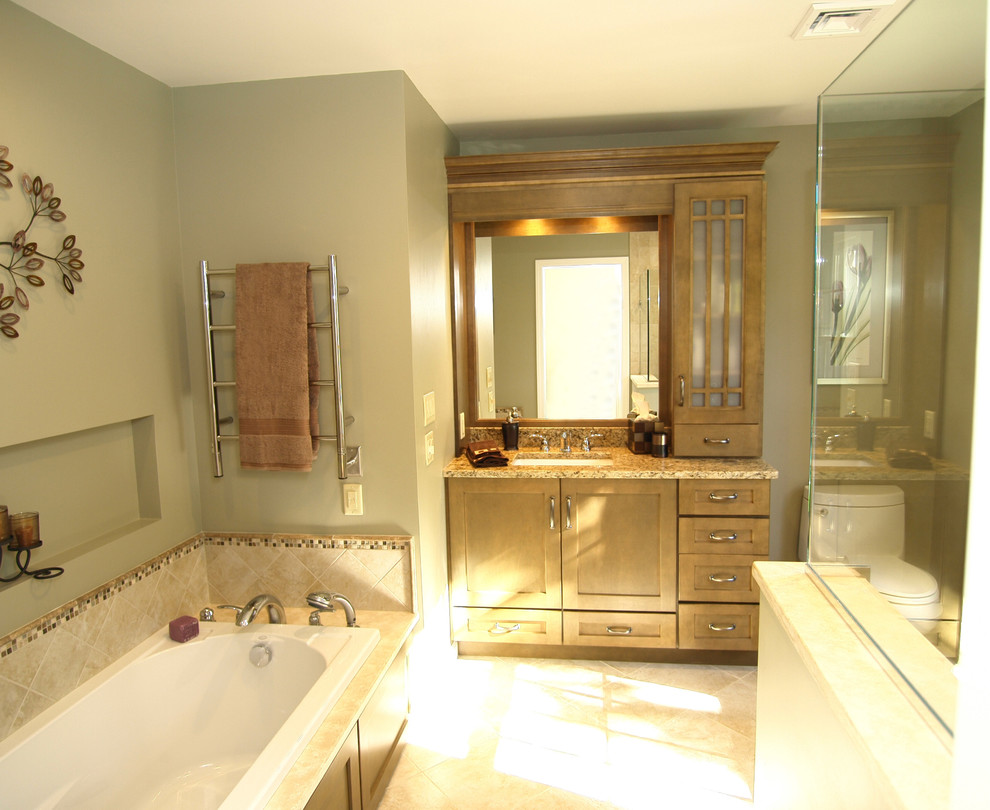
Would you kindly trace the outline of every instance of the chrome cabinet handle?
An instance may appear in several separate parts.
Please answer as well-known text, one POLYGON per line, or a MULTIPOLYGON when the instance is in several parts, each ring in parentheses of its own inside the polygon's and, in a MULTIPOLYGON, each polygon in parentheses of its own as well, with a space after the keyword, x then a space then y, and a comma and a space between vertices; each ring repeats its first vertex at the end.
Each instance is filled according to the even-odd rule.
POLYGON ((739 499, 739 494, 734 492, 730 493, 726 493, 710 492, 708 496, 709 500, 714 502, 731 501, 739 499))
POLYGON ((622 635, 627 636, 633 633, 631 626, 606 626, 607 633, 613 635, 622 635))
POLYGON ((550 500, 549 521, 549 527, 551 530, 555 529, 555 498, 551 496, 550 500))
POLYGON ((737 575, 719 574, 710 574, 708 578, 711 582, 718 583, 731 583, 737 581, 737 575))
POLYGON ((730 438, 714 439, 708 437, 704 437, 704 444, 715 444, 726 445, 730 444, 730 438))
POLYGON ((565 522, 565 529, 569 531, 572 527, 571 512, 571 497, 567 496, 565 500, 566 507, 565 522))
POLYGON ((515 623, 510 626, 504 626, 499 623, 501 622, 496 621, 493 627, 489 630, 489 634, 494 635, 500 635, 509 633, 520 630, 520 623, 515 623))
POLYGON ((721 624, 709 623, 708 627, 711 631, 716 632, 730 632, 736 629, 736 625, 734 623, 728 624, 721 624))
POLYGON ((682 374, 678 376, 679 384, 679 407, 684 407, 685 401, 685 385, 686 387, 685 378, 682 374))
POLYGON ((711 541, 716 542, 731 542, 738 539, 738 535, 734 532, 727 534, 720 534, 713 531, 708 536, 711 541))

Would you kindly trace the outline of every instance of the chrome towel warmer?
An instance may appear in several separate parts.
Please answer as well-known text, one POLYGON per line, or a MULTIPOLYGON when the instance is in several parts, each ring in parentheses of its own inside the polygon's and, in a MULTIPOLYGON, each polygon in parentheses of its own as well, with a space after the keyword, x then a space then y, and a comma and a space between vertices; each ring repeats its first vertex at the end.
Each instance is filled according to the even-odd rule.
MULTIPOLYGON (((337 457, 338 479, 346 479, 350 459, 346 442, 345 427, 354 421, 350 416, 345 418, 341 377, 341 366, 338 303, 339 297, 348 293, 348 288, 338 286, 335 255, 329 255, 326 266, 309 266, 309 272, 323 272, 328 273, 330 318, 329 322, 315 322, 308 325, 315 329, 330 329, 333 379, 317 379, 311 384, 332 387, 334 392, 335 435, 316 435, 317 440, 337 442, 337 457)), ((213 428, 212 449, 214 460, 214 477, 223 477, 221 441, 240 439, 238 434, 221 434, 220 425, 233 422, 232 416, 220 417, 216 392, 221 388, 236 388, 236 380, 216 380, 215 348, 213 336, 215 332, 235 330, 234 324, 213 324, 212 298, 224 296, 224 292, 211 290, 209 280, 211 276, 234 276, 235 268, 210 269, 206 260, 200 262, 208 377, 208 386, 213 428)))

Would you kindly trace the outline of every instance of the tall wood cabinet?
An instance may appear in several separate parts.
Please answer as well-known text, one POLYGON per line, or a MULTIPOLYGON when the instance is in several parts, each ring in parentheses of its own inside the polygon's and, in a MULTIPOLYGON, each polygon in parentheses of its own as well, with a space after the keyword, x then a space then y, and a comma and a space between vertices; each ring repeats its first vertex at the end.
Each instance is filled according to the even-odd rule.
POLYGON ((676 183, 674 191, 674 238, 671 311, 672 323, 671 375, 673 442, 675 456, 759 456, 762 451, 762 415, 764 326, 764 183, 760 179, 676 183))

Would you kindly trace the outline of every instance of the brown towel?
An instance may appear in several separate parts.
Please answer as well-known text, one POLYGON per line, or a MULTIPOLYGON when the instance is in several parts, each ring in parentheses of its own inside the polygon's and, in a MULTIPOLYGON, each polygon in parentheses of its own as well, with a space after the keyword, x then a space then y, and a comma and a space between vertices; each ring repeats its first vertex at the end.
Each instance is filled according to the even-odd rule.
POLYGON ((501 451, 495 441, 478 441, 469 443, 465 449, 465 454, 472 466, 477 467, 496 467, 507 466, 508 458, 501 451))
POLYGON ((319 362, 314 328, 307 326, 314 321, 312 286, 307 263, 277 263, 273 264, 237 265, 235 281, 236 369, 240 465, 246 469, 310 471, 318 450, 318 388, 310 383, 319 377, 319 362))

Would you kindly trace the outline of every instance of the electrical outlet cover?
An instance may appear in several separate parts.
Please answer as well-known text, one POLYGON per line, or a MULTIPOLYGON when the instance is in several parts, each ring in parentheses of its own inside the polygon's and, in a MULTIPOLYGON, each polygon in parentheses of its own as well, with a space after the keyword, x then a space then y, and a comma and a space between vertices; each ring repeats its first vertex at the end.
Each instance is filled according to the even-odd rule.
POLYGON ((425 463, 428 467, 433 461, 435 456, 434 435, 432 431, 429 431, 425 437, 425 463))

